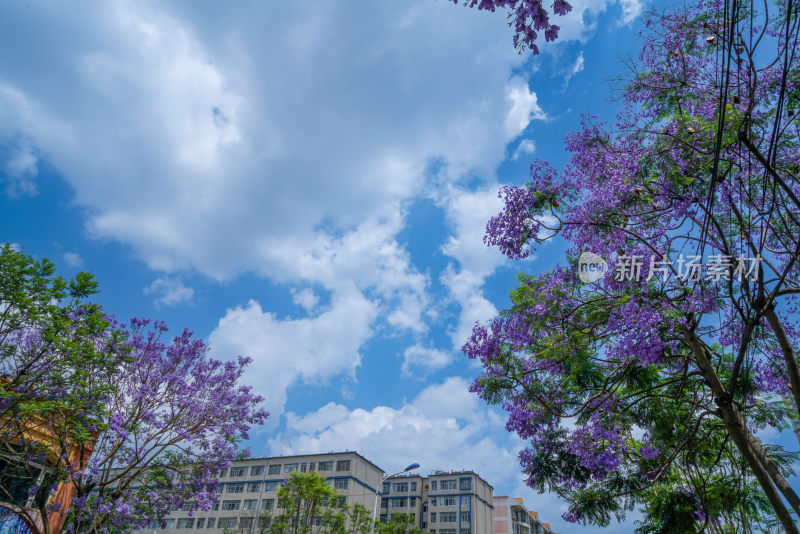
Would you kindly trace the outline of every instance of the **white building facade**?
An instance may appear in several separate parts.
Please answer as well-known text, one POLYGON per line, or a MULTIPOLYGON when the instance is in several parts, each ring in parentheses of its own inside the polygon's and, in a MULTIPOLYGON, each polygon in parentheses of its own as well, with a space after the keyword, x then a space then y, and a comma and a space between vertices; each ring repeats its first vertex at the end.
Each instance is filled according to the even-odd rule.
POLYGON ((396 514, 413 514, 415 524, 427 532, 433 534, 493 534, 493 503, 493 487, 474 471, 436 471, 427 477, 416 475, 399 476, 388 479, 381 488, 382 495, 380 513, 380 520, 386 521, 396 514))
POLYGON ((216 506, 208 511, 175 510, 159 522, 154 522, 147 528, 133 532, 140 534, 180 533, 185 534, 218 534, 226 528, 242 534, 253 534, 259 532, 260 523, 267 520, 264 516, 271 516, 277 508, 277 491, 292 472, 315 472, 326 478, 334 489, 342 495, 340 502, 351 506, 358 503, 372 510, 376 493, 384 474, 380 468, 356 452, 338 452, 321 454, 256 458, 234 461, 230 468, 222 470, 219 474, 219 489, 221 496, 216 506))

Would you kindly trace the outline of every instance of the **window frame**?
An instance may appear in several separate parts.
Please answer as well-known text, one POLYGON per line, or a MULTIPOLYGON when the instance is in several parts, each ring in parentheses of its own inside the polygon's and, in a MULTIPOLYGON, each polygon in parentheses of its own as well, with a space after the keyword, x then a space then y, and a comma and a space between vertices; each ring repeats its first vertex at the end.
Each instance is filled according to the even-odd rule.
POLYGON ((222 511, 239 511, 241 508, 241 500, 223 500, 220 507, 222 511))
POLYGON ((233 483, 231 484, 227 484, 226 490, 225 493, 234 493, 232 494, 244 493, 244 491, 245 483, 233 483))
POLYGON ((335 471, 339 472, 344 471, 350 471, 351 469, 351 460, 347 459, 345 460, 337 460, 336 463, 335 467, 335 471))
POLYGON ((283 473, 286 474, 299 471, 298 470, 299 464, 297 463, 288 463, 283 465, 283 473))
POLYGON ((236 466, 238 467, 230 467, 229 472, 229 476, 233 478, 233 477, 237 478, 247 476, 248 468, 246 467, 236 466))

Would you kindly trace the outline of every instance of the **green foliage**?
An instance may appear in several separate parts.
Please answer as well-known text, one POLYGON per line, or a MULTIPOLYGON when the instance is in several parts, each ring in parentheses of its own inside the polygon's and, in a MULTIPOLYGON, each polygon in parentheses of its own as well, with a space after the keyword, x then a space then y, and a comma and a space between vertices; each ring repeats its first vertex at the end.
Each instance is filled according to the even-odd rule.
POLYGON ((98 292, 98 284, 89 273, 81 272, 69 281, 56 274, 55 265, 46 258, 39 260, 5 243, 0 248, 0 455, 5 466, 0 474, 0 501, 19 502, 18 488, 27 487, 37 495, 33 502, 41 511, 45 507, 51 486, 59 476, 75 446, 90 444, 104 427, 101 422, 106 414, 106 401, 115 390, 112 376, 128 352, 122 336, 116 332, 99 306, 86 300, 98 292), (43 466, 49 467, 51 475, 47 483, 33 487, 43 466))
POLYGON ((317 473, 296 473, 291 473, 286 485, 278 490, 278 509, 275 515, 262 514, 258 521, 260 534, 365 534, 370 532, 372 524, 371 512, 362 505, 357 503, 352 506, 338 504, 342 496, 330 486, 328 480, 317 473))
POLYGON ((378 523, 376 532, 379 534, 422 534, 423 530, 415 525, 415 514, 393 514, 387 523, 378 523))

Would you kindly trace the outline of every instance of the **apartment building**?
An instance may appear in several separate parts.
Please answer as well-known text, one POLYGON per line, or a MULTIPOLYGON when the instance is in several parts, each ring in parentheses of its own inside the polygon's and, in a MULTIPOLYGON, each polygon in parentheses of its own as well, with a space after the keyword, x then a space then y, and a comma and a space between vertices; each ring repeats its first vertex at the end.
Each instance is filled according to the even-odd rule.
POLYGON ((219 476, 221 497, 214 508, 206 512, 198 511, 191 514, 188 509, 171 512, 160 524, 155 522, 147 528, 135 532, 142 534, 178 533, 183 534, 217 534, 227 528, 243 534, 258 532, 259 517, 275 509, 277 505, 277 491, 292 472, 316 472, 327 478, 332 486, 342 495, 341 500, 349 505, 360 503, 372 511, 376 492, 384 475, 382 470, 366 458, 355 452, 335 452, 322 454, 255 458, 233 462, 230 468, 222 470, 219 476))
POLYGON ((522 498, 511 498, 507 496, 495 496, 492 501, 494 506, 493 513, 493 530, 494 534, 555 534, 548 523, 541 522, 538 517, 538 513, 534 511, 529 510, 524 506, 522 498))
POLYGON ((380 520, 386 521, 396 514, 413 514, 416 524, 426 532, 433 534, 492 534, 493 520, 492 510, 493 487, 473 471, 436 471, 427 477, 419 475, 402 475, 390 478, 383 483, 380 513, 380 520))

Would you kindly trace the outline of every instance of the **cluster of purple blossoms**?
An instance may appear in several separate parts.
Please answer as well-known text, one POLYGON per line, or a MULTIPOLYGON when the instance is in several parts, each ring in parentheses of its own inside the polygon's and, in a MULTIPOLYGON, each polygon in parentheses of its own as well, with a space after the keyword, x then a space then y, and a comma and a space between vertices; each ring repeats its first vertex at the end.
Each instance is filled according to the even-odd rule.
MULTIPOLYGON (((519 49, 529 49, 535 54, 539 54, 539 49, 536 43, 539 32, 544 32, 546 42, 554 41, 558 36, 559 26, 551 23, 549 19, 549 13, 543 4, 542 0, 466 0, 464 5, 493 12, 497 9, 508 9, 513 22, 515 34, 513 40, 514 46, 519 49)), ((572 6, 565 0, 555 0, 552 6, 552 12, 559 16, 565 15, 572 10, 572 6)), ((458 5, 460 0, 451 0, 458 5)))

